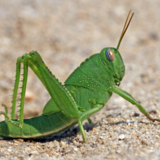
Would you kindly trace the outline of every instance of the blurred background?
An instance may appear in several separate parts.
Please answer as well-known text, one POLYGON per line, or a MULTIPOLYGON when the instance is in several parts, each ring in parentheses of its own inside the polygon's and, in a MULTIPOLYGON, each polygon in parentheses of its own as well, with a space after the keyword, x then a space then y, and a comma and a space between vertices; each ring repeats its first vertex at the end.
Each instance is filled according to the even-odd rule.
MULTIPOLYGON (((148 0, 144 1, 134 0, 123 0, 119 1, 115 0, 75 0, 77 1, 69 0, 38 0, 1 0, 0 3, 0 96, 0 104, 3 103, 11 107, 11 96, 13 87, 16 63, 16 59, 20 56, 33 50, 37 50, 40 54, 48 67, 57 78, 63 83, 76 67, 89 56, 95 53, 99 53, 104 47, 116 47, 129 10, 131 9, 135 14, 122 42, 119 50, 123 58, 126 69, 126 73, 121 85, 122 88, 130 93, 136 98, 141 101, 146 108, 152 106, 156 108, 160 107, 159 95, 160 91, 160 39, 160 0, 148 0), (152 98, 155 102, 150 102, 152 98)), ((29 70, 24 113, 26 119, 40 114, 45 104, 51 97, 41 83, 31 70, 29 70)), ((115 95, 103 110, 103 114, 107 113, 107 107, 114 108, 119 107, 120 112, 127 109, 124 107, 127 105, 129 114, 138 110, 128 103, 115 95), (134 110, 130 111, 131 107, 134 110)), ((93 117, 97 120, 102 117, 97 115, 93 117)), ((0 110, 4 110, 1 106, 0 110)), ((102 110, 101 112, 97 114, 102 114, 102 110)))

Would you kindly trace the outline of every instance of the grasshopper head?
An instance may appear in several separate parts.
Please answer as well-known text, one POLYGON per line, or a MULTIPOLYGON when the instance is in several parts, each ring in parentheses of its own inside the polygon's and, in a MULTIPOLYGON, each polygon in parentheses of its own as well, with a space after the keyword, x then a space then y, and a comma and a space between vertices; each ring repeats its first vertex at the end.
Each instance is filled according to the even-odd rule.
POLYGON ((101 58, 103 62, 110 71, 115 81, 114 81, 116 85, 120 85, 120 81, 121 81, 125 73, 125 67, 121 56, 118 50, 121 42, 128 27, 134 14, 133 12, 130 18, 128 23, 128 20, 131 10, 130 10, 124 25, 120 38, 118 43, 117 48, 108 47, 103 49, 102 50, 100 54, 101 58))
POLYGON ((125 73, 125 66, 123 62, 122 58, 119 52, 116 48, 109 47, 107 48, 102 49, 101 54, 100 52, 101 58, 103 62, 110 71, 115 81, 114 81, 116 85, 119 85, 125 73))

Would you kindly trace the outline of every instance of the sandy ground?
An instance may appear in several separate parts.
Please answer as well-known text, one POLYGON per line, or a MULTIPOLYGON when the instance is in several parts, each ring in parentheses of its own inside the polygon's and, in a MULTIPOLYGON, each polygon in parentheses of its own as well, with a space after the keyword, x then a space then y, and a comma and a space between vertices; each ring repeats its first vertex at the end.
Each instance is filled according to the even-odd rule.
MULTIPOLYGON (((136 0, 132 1, 124 0, 119 1, 113 0, 79 0, 75 1, 67 0, 46 0, 45 2, 41 0, 24 0, 11 1, 1 0, 0 3, 0 93, 0 103, 4 103, 8 106, 11 106, 11 97, 15 74, 16 58, 33 50, 37 50, 41 55, 47 65, 62 83, 79 64, 92 54, 100 52, 103 47, 116 47, 127 15, 130 9, 135 12, 133 19, 120 47, 120 52, 123 58, 126 68, 126 73, 120 87, 131 94, 154 117, 160 117, 160 102, 159 98, 160 92, 160 39, 160 0, 151 0, 142 1, 136 0)), ((95 124, 89 125, 85 120, 85 124, 88 141, 85 145, 77 126, 57 136, 44 138, 36 141, 32 140, 25 141, 21 139, 15 140, 0 140, 0 159, 63 159, 68 160, 77 159, 123 159, 127 160, 132 159, 153 159, 158 160, 160 157, 160 123, 148 121, 145 116, 140 113, 137 108, 118 96, 114 94, 106 105, 102 110, 91 117, 95 124), (91 127, 96 124, 94 128, 91 127)), ((43 107, 50 97, 44 87, 30 69, 29 71, 24 114, 25 118, 33 117, 42 113, 43 107)), ((0 119, 3 120, 3 115, 0 119)))

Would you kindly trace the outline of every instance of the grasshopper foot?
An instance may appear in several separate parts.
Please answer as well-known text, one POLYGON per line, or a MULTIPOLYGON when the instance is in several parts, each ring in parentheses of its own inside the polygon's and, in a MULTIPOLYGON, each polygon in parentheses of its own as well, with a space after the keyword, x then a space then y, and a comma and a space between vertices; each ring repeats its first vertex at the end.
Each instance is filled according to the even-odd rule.
POLYGON ((160 119, 156 119, 152 118, 148 113, 147 117, 148 119, 154 122, 156 121, 160 122, 160 119))
POLYGON ((5 108, 5 112, 1 111, 0 112, 0 116, 1 114, 4 115, 5 119, 5 121, 6 121, 15 126, 22 128, 23 126, 24 125, 16 121, 11 120, 7 114, 8 114, 8 110, 6 105, 4 104, 1 105, 5 108))
POLYGON ((4 104, 1 105, 5 108, 5 112, 7 116, 8 113, 8 109, 6 105, 4 104))

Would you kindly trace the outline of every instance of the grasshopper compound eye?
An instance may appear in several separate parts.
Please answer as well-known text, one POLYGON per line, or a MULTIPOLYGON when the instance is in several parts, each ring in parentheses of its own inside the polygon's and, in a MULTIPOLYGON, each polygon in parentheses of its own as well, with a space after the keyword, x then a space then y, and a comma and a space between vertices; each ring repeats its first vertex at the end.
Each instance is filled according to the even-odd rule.
POLYGON ((113 51, 111 49, 107 49, 106 52, 106 56, 109 61, 114 61, 115 59, 115 57, 113 51))

